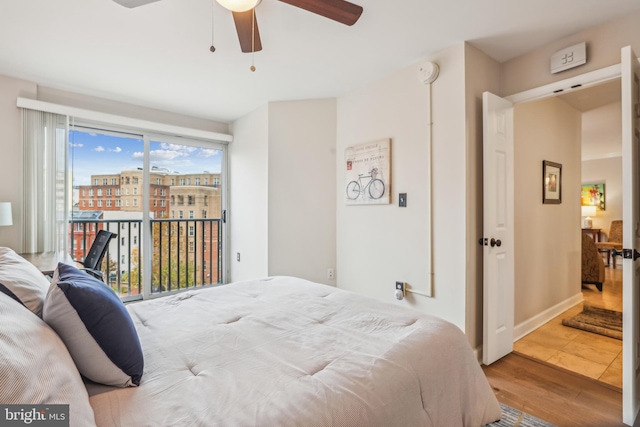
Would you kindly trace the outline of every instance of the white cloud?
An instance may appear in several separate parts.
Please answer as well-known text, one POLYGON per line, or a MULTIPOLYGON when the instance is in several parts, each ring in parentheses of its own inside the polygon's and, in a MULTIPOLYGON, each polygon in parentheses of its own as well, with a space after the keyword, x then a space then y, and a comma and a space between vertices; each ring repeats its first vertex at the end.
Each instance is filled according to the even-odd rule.
POLYGON ((114 148, 116 149, 109 150, 109 151, 118 153, 122 151, 123 150, 119 147, 114 148))
POLYGON ((77 148, 83 147, 83 144, 81 143, 70 143, 70 147, 79 147, 77 148))
POLYGON ((132 158, 137 160, 138 159, 143 159, 144 157, 144 153, 142 152, 134 152, 132 158))
POLYGON ((104 147, 100 146, 98 146, 93 150, 97 152, 101 152, 105 151, 104 147))
POLYGON ((206 158, 215 156, 219 154, 220 152, 219 150, 213 149, 203 149, 198 153, 198 157, 204 157, 206 158))

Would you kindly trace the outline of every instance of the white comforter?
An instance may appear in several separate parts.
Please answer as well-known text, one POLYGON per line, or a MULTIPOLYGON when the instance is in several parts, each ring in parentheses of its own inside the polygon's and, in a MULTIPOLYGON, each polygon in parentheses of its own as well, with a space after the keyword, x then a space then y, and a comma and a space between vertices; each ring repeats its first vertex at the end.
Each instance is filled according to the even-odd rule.
POLYGON ((145 369, 141 384, 138 388, 116 389, 94 385, 88 386, 98 426, 433 426, 481 426, 500 418, 499 405, 464 336, 458 328, 434 317, 330 287, 287 276, 240 283, 185 293, 128 306, 139 334, 145 357, 145 369))

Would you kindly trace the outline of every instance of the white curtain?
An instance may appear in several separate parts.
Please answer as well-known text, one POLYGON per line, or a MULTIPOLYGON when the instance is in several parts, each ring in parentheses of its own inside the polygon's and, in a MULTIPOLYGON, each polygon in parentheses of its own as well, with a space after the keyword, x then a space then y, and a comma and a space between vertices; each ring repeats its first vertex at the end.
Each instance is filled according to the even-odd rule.
POLYGON ((68 125, 67 116, 31 110, 23 109, 23 169, 24 173, 23 244, 23 252, 30 253, 67 250, 68 231, 67 176, 67 131, 68 125))

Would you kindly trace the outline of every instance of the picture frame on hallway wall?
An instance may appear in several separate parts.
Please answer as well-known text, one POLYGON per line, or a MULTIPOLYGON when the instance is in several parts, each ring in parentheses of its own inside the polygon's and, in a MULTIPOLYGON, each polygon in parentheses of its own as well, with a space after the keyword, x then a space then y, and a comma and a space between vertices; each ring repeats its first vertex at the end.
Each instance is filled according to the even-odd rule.
POLYGON ((581 192, 581 206, 596 206, 597 211, 605 211, 606 206, 605 199, 605 183, 599 183, 595 184, 583 184, 581 192))
POLYGON ((562 200, 562 165, 551 161, 543 160, 542 169, 543 204, 561 204, 562 200))
POLYGON ((345 195, 345 201, 347 205, 377 204, 391 204, 391 139, 382 139, 375 141, 348 146, 345 150, 345 179, 344 183, 345 195))

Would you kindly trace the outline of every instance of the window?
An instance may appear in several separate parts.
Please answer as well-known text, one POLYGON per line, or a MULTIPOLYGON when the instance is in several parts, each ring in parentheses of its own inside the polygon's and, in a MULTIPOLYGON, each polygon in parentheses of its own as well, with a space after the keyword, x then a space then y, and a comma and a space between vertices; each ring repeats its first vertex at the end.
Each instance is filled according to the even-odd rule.
POLYGON ((84 189, 82 189, 82 196, 86 196, 86 190, 84 189))
POLYGON ((96 178, 94 179, 93 180, 93 185, 98 185, 98 179, 96 178))
POLYGON ((97 206, 100 207, 102 207, 102 200, 98 200, 97 202, 97 206))
POLYGON ((219 178, 215 177, 214 180, 214 185, 213 183, 214 188, 217 188, 219 184, 219 178))
POLYGON ((204 185, 208 185, 209 182, 208 177, 205 177, 204 180, 204 185))
POLYGON ((84 199, 82 202, 82 207, 86 207, 86 202, 84 199))
MULTIPOLYGON (((192 191, 190 196, 184 186, 200 185, 204 179, 204 170, 211 170, 215 173, 225 166, 225 146, 213 142, 189 141, 188 137, 177 138, 141 132, 137 135, 129 129, 120 135, 117 129, 105 129, 103 134, 93 122, 90 129, 80 127, 75 121, 70 124, 70 134, 85 134, 84 139, 74 140, 69 146, 69 157, 73 157, 75 195, 71 197, 71 206, 80 206, 78 202, 91 201, 91 209, 99 202, 108 209, 121 211, 113 224, 105 224, 103 219, 93 220, 99 228, 117 230, 120 241, 113 241, 119 251, 112 250, 109 256, 120 266, 114 271, 119 276, 117 282, 108 284, 126 301, 182 290, 221 282, 226 279, 221 272, 227 271, 222 254, 226 252, 224 224, 208 222, 202 227, 195 220, 202 211, 200 194, 192 191), (174 162, 167 162, 153 170, 154 154, 175 150, 179 155, 174 162), (208 250, 207 271, 203 270, 201 254, 208 250), (79 194, 87 194, 90 190, 101 190, 77 201, 79 194), (98 140, 106 153, 95 154, 98 140), (178 246, 182 252, 191 251, 188 258, 178 254, 178 246), (149 238, 149 250, 141 251, 141 246, 146 243, 149 238), (175 256, 171 266, 163 261, 175 256), (224 154, 210 156, 212 149, 224 154), (100 134, 101 138, 92 138, 96 133, 100 134), (150 200, 141 198, 146 193, 150 200), (173 274, 165 272, 169 267, 173 274), (145 164, 151 169, 144 171, 145 164), (206 231, 215 228, 212 234, 206 231), (168 208, 173 201, 176 205, 168 208)), ((212 191, 208 196, 211 206, 224 206, 224 200, 218 201, 212 191)), ((217 218, 217 212, 204 214, 217 218)), ((76 236, 70 236, 69 240, 76 241, 76 236)))
POLYGON ((92 187, 89 191, 89 195, 91 198, 94 194, 93 188, 92 187))
POLYGON ((89 200, 89 207, 93 207, 93 200, 89 200))

